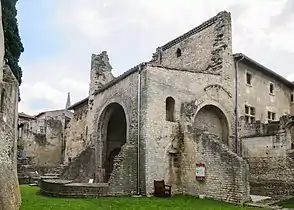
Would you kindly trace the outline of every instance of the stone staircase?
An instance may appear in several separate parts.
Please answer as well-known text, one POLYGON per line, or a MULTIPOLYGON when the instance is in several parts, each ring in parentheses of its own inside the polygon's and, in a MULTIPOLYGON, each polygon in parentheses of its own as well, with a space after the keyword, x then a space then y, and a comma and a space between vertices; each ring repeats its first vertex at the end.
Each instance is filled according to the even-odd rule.
POLYGON ((19 158, 17 161, 17 173, 20 186, 22 184, 38 184, 40 179, 46 178, 47 179, 58 179, 62 173, 64 169, 65 165, 61 165, 54 167, 40 167, 30 164, 28 159, 19 158))

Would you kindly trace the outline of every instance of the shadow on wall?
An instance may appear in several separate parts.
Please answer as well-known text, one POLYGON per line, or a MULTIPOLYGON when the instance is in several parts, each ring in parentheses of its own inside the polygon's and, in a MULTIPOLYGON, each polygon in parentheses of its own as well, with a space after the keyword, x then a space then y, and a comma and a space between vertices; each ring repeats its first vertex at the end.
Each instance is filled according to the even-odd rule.
POLYGON ((226 117, 222 111, 217 107, 212 105, 207 105, 200 109, 197 114, 196 117, 194 124, 195 129, 198 131, 204 132, 204 131, 209 133, 211 134, 215 134, 221 141, 222 142, 228 146, 229 144, 229 132, 228 121, 226 117))

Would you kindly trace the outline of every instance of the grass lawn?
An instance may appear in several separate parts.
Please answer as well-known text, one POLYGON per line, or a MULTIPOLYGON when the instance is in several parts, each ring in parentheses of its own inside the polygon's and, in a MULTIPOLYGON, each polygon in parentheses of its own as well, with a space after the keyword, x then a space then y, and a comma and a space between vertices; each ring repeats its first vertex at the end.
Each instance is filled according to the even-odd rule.
POLYGON ((279 206, 281 206, 285 208, 294 208, 294 198, 288 200, 286 200, 279 203, 279 206))
POLYGON ((216 201, 199 199, 191 196, 175 196, 171 198, 146 198, 148 197, 135 198, 129 197, 111 198, 72 199, 62 198, 46 197, 38 194, 40 188, 24 185, 20 186, 22 197, 22 205, 21 210, 87 210, 130 209, 136 210, 145 209, 155 210, 156 209, 161 209, 196 210, 241 210, 254 209, 249 208, 221 203, 216 201))

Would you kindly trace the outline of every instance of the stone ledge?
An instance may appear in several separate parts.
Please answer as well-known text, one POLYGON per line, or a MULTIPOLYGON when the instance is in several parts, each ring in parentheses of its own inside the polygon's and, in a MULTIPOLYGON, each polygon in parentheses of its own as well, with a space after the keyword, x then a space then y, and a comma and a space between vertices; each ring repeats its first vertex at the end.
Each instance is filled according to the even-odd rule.
POLYGON ((72 183, 74 182, 70 180, 46 179, 42 179, 40 182, 40 193, 44 195, 50 196, 67 197, 76 197, 74 198, 81 197, 81 198, 88 197, 101 197, 112 196, 109 192, 109 187, 108 183, 72 183))
POLYGON ((279 197, 283 196, 294 195, 294 184, 289 182, 287 183, 283 181, 279 180, 250 180, 250 188, 251 194, 255 194, 264 196, 279 197))

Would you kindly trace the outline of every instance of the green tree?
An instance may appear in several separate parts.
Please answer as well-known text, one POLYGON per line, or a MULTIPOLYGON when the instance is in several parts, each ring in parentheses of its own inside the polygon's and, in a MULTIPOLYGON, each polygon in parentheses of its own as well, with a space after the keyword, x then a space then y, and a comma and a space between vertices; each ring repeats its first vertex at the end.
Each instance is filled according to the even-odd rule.
POLYGON ((2 17, 4 34, 5 52, 4 58, 5 58, 12 71, 19 82, 19 84, 21 84, 22 78, 22 70, 20 66, 19 65, 19 60, 21 53, 25 51, 24 50, 19 33, 18 27, 17 18, 16 19, 17 13, 16 4, 18 0, 1 0, 2 8, 2 17))

